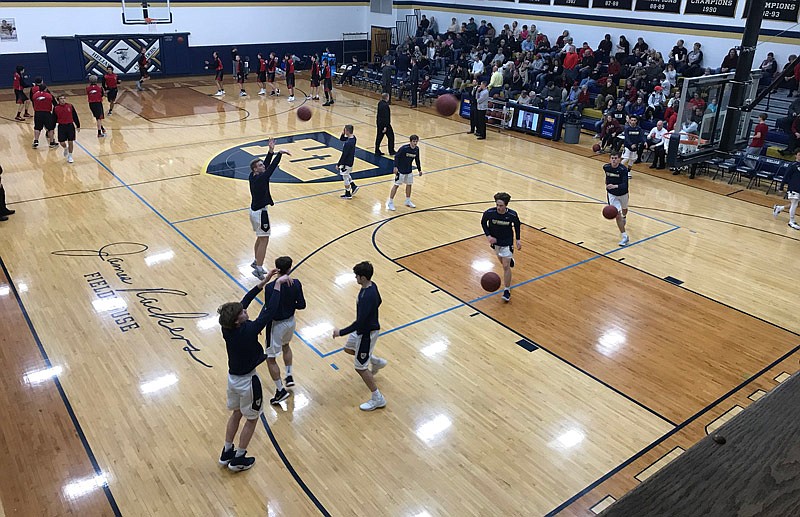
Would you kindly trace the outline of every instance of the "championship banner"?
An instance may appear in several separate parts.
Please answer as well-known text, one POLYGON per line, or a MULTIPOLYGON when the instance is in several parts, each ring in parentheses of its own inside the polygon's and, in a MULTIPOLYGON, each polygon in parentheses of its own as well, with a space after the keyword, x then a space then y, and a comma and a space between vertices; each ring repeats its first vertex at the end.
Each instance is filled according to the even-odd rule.
POLYGON ((635 9, 637 11, 642 11, 664 13, 668 13, 679 14, 681 4, 681 0, 636 0, 635 9))
POLYGON ((148 72, 152 74, 162 71, 160 59, 160 37, 130 37, 122 36, 114 37, 80 36, 82 52, 85 58, 85 70, 87 75, 94 74, 102 77, 106 72, 106 67, 111 65, 116 73, 123 76, 139 74, 138 57, 140 49, 144 48, 148 61, 148 72))
MULTIPOLYGON (((800 4, 797 0, 766 0, 763 15, 764 20, 772 20, 785 21, 795 23, 798 21, 798 8, 800 4)), ((750 10, 751 0, 746 0, 745 9, 743 14, 743 18, 747 18, 750 10)))
POLYGON ((576 7, 589 8, 589 0, 554 0, 553 5, 558 6, 576 7))
POLYGON ((626 10, 630 11, 632 7, 632 0, 593 0, 592 8, 626 10))
POLYGON ((693 14, 715 16, 734 18, 737 5, 737 0, 687 0, 684 14, 693 14))
POLYGON ((546 5, 550 5, 550 0, 519 0, 520 3, 535 4, 546 5))

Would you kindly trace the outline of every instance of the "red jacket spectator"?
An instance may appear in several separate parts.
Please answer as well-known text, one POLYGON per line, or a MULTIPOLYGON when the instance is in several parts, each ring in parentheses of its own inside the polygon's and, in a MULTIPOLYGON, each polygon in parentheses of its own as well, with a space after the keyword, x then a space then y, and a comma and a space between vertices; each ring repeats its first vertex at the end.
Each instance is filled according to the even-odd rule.
POLYGON ((575 52, 570 51, 566 55, 563 62, 563 67, 569 70, 573 70, 580 61, 580 56, 575 52))
POLYGON ((673 112, 671 116, 667 119, 667 127, 668 131, 673 131, 676 123, 677 121, 677 112, 673 112))

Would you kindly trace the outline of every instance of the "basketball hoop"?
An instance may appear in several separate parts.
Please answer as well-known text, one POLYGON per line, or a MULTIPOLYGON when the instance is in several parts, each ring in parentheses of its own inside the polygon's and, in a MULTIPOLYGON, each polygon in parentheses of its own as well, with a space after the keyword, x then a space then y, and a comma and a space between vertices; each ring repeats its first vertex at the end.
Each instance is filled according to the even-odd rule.
POLYGON ((148 32, 156 32, 157 30, 157 25, 154 19, 152 18, 148 17, 146 18, 145 19, 145 24, 146 22, 148 28, 148 32))

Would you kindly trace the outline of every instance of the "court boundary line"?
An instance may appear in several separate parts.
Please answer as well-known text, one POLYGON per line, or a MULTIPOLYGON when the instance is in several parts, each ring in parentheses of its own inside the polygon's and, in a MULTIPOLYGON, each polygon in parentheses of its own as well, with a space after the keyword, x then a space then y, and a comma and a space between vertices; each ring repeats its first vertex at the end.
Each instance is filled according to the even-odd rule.
MULTIPOLYGON (((51 378, 58 392, 72 423, 96 476, 103 476, 104 474, 83 430, 81 425, 57 374, 51 378)), ((35 342, 40 354, 48 368, 53 368, 52 362, 49 357, 21 298, 11 275, 1 255, 0 257, 0 267, 8 280, 12 291, 30 332, 35 342)), ((122 516, 121 512, 107 480, 102 487, 108 502, 115 516, 122 516)))

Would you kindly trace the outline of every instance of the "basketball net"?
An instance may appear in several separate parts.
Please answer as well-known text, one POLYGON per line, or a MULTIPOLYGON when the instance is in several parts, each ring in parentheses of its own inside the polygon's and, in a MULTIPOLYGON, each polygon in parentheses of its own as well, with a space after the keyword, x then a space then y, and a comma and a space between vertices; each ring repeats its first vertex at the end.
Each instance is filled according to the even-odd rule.
POLYGON ((145 18, 145 22, 146 22, 148 28, 148 32, 153 33, 157 32, 157 24, 156 24, 154 19, 147 17, 149 18, 145 18))

